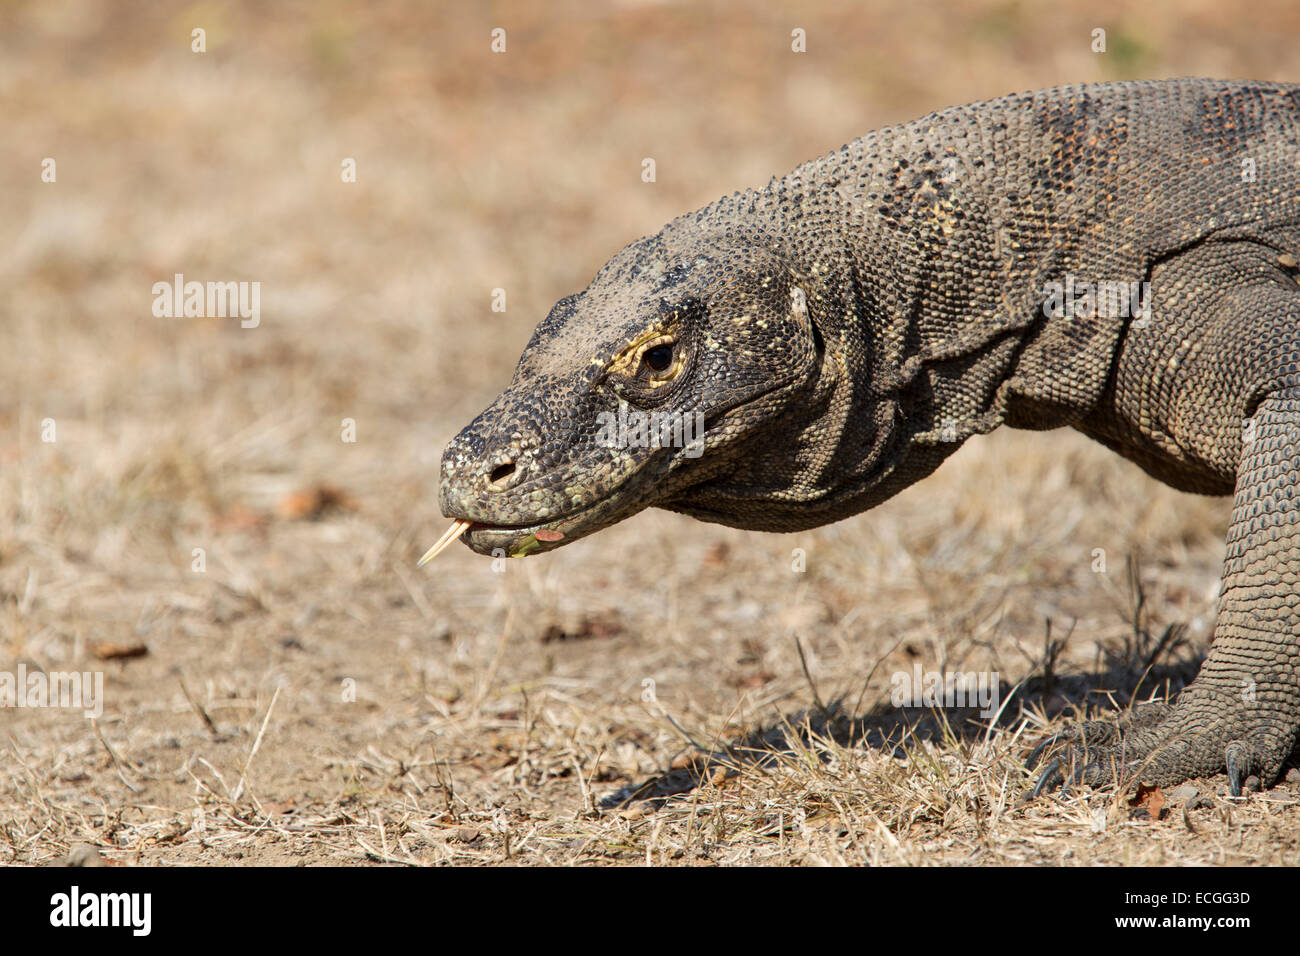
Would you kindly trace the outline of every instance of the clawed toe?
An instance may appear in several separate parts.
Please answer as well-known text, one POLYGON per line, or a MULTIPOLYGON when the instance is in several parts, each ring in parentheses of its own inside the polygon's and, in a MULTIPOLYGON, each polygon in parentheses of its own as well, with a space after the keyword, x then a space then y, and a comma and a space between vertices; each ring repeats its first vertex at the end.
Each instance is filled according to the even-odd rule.
POLYGON ((1224 760, 1229 782, 1229 794, 1234 797, 1241 797, 1244 791, 1260 789, 1266 772, 1262 761, 1246 743, 1240 740, 1231 741, 1225 748, 1224 760))
POLYGON ((1040 759, 1045 751, 1055 746, 1061 742, 1063 734, 1055 734, 1044 739, 1037 744, 1031 751, 1026 760, 1027 769, 1031 771, 1037 767, 1040 759))
POLYGON ((1061 769, 1061 758, 1056 758, 1046 767, 1039 777, 1035 786, 1027 795, 1027 799, 1036 799, 1045 792, 1050 792, 1062 783, 1064 778, 1061 769))
POLYGON ((1231 796, 1238 797, 1242 795, 1242 782, 1246 772, 1246 759, 1245 748, 1238 742, 1232 742, 1225 749, 1225 761, 1226 769, 1229 780, 1229 792, 1231 796))
POLYGON ((1114 752, 1108 747, 1087 753, 1076 746, 1072 746, 1061 756, 1053 758, 1040 774, 1032 790, 1025 795, 1024 800, 1033 800, 1041 795, 1059 789, 1064 795, 1070 788, 1080 784, 1095 787, 1122 780, 1120 770, 1121 764, 1114 752))

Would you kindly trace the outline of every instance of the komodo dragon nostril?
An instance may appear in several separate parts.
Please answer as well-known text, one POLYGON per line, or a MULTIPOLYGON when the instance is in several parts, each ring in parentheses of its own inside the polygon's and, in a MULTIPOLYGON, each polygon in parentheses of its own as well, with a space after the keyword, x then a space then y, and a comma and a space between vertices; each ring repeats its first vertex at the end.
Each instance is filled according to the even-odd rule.
POLYGON ((491 485, 498 489, 504 488, 509 478, 515 471, 515 465, 512 461, 506 463, 500 464, 493 468, 489 476, 489 481, 491 485))

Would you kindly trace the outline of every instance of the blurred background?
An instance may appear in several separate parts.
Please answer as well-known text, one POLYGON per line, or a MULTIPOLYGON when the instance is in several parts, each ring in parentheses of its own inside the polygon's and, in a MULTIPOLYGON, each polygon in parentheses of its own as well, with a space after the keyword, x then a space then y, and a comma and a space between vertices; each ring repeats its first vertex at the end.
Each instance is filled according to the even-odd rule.
MULTIPOLYGON (((1075 634, 1061 664, 1087 672, 1133 632, 1127 558, 1141 560, 1150 628, 1185 622, 1191 658, 1208 641, 1227 504, 1171 493, 1076 435, 996 435, 967 447, 933 479, 874 513, 803 536, 748 535, 656 512, 504 573, 458 546, 420 573, 413 562, 444 528, 434 497, 442 445, 505 385, 532 327, 624 244, 723 194, 764 182, 871 129, 946 106, 1064 82, 1199 75, 1300 80, 1300 7, 1289 0, 1149 2, 613 3, 74 3, 0 2, 0 668, 103 669, 107 701, 96 731, 77 713, 0 710, 0 817, 13 861, 49 860, 79 841, 156 860, 368 859, 345 822, 301 835, 195 837, 195 808, 225 806, 259 727, 269 728, 248 778, 263 804, 325 819, 338 804, 435 820, 443 797, 468 820, 501 810, 545 828, 582 796, 570 769, 603 793, 667 766, 682 740, 640 700, 647 677, 678 721, 722 737, 809 702, 792 635, 803 640, 823 694, 881 695, 893 665, 964 663, 1018 679, 1041 651, 1045 621, 1075 634), (153 284, 186 280, 261 283, 261 320, 155 317, 153 284), (790 571, 794 547, 807 551, 807 572, 790 571), (423 789, 396 768, 424 767, 423 789), (656 160, 656 182, 640 179, 645 157, 656 160)), ((409 851, 423 861, 459 854, 425 835, 409 851)))

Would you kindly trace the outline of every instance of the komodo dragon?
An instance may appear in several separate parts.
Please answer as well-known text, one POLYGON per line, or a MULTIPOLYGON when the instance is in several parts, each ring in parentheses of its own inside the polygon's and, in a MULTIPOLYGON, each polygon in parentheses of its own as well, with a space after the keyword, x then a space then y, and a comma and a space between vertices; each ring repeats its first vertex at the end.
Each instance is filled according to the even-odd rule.
POLYGON ((1293 748, 1300 723, 1300 333, 1300 85, 1186 79, 1066 86, 955 108, 869 134, 766 185, 719 200, 625 247, 602 268, 585 291, 560 300, 532 335, 508 389, 450 443, 442 460, 440 507, 454 522, 440 546, 460 535, 476 553, 518 556, 547 551, 654 506, 741 528, 785 533, 823 525, 869 509, 931 473, 968 438, 1003 425, 1039 430, 1071 425, 1179 490, 1234 497, 1214 642, 1198 676, 1171 705, 1149 704, 1116 723, 1088 721, 1040 744, 1027 763, 1045 762, 1033 794, 1065 784, 1171 784, 1226 771, 1234 796, 1250 774, 1271 785, 1293 748), (702 420, 703 436, 685 444, 664 426, 702 420))

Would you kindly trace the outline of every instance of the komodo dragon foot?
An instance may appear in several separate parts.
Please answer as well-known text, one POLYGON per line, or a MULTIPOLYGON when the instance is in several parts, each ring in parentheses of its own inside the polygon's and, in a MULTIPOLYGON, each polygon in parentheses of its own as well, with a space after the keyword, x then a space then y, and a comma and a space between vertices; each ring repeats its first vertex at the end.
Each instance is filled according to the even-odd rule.
POLYGON ((1088 721, 1041 741, 1028 756, 1027 765, 1032 770, 1043 764, 1042 772, 1028 797, 1032 799, 1057 788, 1080 784, 1096 787, 1115 786, 1125 789, 1135 783, 1168 787, 1192 778, 1227 773, 1230 794, 1241 797, 1244 783, 1254 775, 1265 786, 1277 779, 1291 747, 1294 731, 1289 727, 1251 720, 1239 701, 1213 701, 1189 688, 1174 706, 1157 703, 1142 705, 1118 721, 1088 721), (1231 715, 1206 720, 1208 713, 1231 715))
POLYGON ((1254 774, 1265 787, 1275 782, 1296 741, 1300 717, 1300 515, 1300 389, 1285 389, 1264 399, 1246 429, 1227 546, 1215 638, 1201 672, 1172 705, 1140 708, 1122 725, 1088 722, 1038 745, 1028 759, 1032 770, 1044 756, 1052 756, 1029 797, 1060 786, 1079 783, 1095 786, 1141 783, 1168 786, 1196 777, 1227 772, 1231 795, 1240 796, 1244 780, 1254 774))

